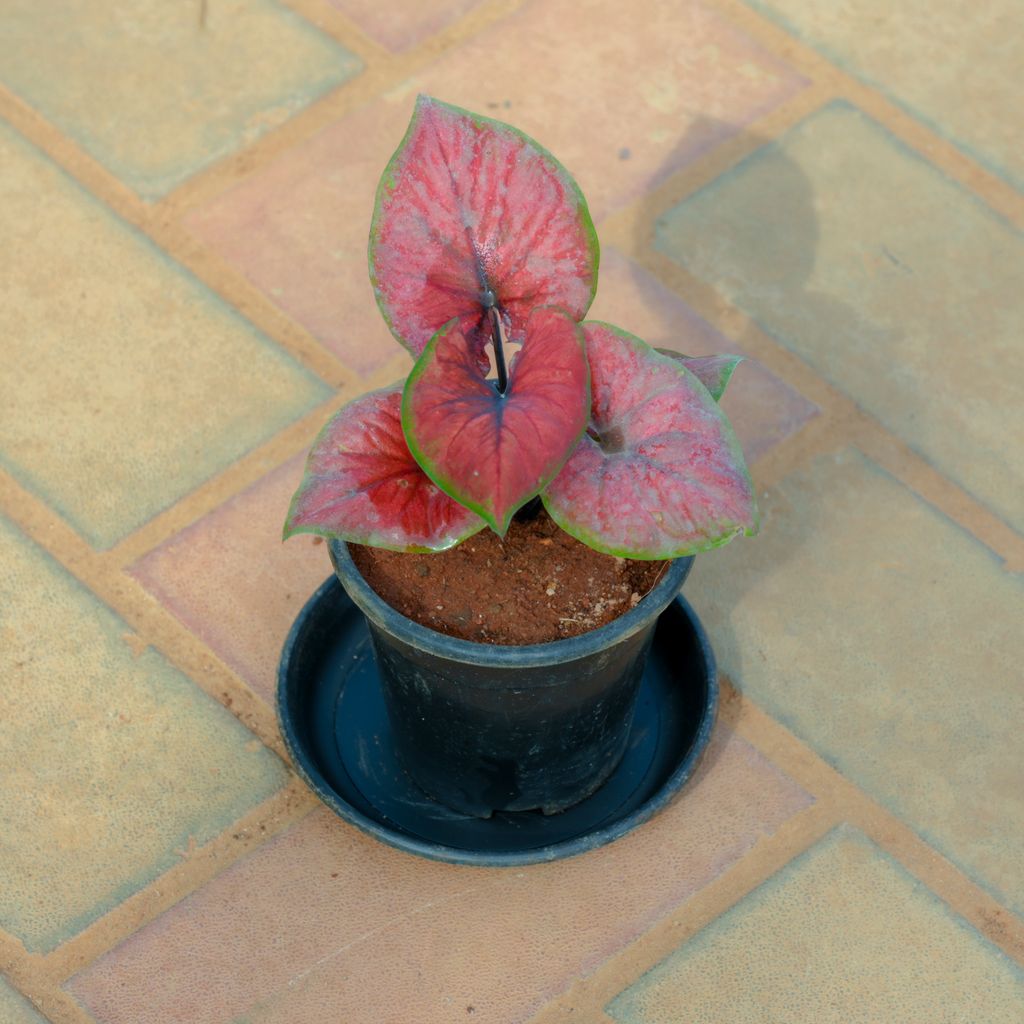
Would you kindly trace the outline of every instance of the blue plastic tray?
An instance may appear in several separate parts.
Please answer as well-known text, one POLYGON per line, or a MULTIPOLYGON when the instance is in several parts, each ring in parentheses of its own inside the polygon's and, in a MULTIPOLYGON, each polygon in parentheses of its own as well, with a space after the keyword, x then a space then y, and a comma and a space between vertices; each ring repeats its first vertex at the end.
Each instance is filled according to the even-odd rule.
POLYGON ((497 813, 487 820, 466 816, 432 800, 415 785, 395 758, 366 621, 333 576, 318 589, 297 617, 283 648, 278 677, 278 714, 283 738, 298 772, 324 802, 341 817, 387 844, 430 859, 484 866, 512 866, 569 857, 611 842, 637 827, 666 806, 690 778, 709 740, 717 709, 718 689, 714 657, 700 621, 683 597, 677 598, 660 617, 641 688, 628 748, 618 768, 598 791, 581 803, 558 814, 546 816, 539 812, 497 813))

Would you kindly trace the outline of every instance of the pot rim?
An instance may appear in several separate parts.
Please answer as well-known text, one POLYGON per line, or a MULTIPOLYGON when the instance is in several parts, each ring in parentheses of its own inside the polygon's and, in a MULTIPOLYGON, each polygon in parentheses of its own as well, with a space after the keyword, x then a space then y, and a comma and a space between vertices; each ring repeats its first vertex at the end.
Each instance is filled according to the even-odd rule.
POLYGON ((353 601, 373 624, 410 646, 452 661, 496 668, 512 669, 550 665, 576 660, 606 649, 644 629, 664 611, 679 592, 693 564, 694 556, 670 560, 668 569, 650 592, 634 607, 611 622, 575 637, 528 645, 497 645, 451 637, 411 620, 384 601, 367 583, 355 565, 346 542, 331 539, 328 544, 330 556, 338 578, 353 601))

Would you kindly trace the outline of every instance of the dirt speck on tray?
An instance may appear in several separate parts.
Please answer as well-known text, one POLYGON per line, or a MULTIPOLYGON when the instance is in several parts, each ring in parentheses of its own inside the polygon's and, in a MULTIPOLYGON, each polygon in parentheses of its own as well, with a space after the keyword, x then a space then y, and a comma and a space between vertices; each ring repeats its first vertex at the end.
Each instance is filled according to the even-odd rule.
POLYGON ((506 645, 541 643, 578 635, 610 622, 639 603, 661 577, 667 563, 618 558, 598 553, 565 533, 542 511, 529 521, 513 521, 504 540, 487 528, 450 550, 431 554, 407 554, 351 544, 353 561, 372 588, 392 607, 423 625, 449 635, 475 641, 506 645))

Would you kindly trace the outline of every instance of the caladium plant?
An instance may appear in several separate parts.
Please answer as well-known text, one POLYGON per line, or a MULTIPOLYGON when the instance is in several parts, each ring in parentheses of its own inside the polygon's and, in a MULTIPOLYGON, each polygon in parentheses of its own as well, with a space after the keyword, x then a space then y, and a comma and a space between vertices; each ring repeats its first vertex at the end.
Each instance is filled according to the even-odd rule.
POLYGON ((618 327, 584 319, 596 291, 600 248, 584 197, 564 166, 533 140, 506 124, 421 96, 405 137, 387 166, 378 189, 369 242, 370 277, 379 306, 392 332, 417 360, 406 382, 355 399, 336 414, 315 442, 285 525, 285 536, 305 532, 403 551, 441 551, 488 527, 503 536, 515 512, 538 496, 558 526, 600 552, 640 559, 669 559, 707 550, 758 527, 751 481, 733 431, 717 403, 740 358, 730 356, 692 357, 654 348, 618 327))

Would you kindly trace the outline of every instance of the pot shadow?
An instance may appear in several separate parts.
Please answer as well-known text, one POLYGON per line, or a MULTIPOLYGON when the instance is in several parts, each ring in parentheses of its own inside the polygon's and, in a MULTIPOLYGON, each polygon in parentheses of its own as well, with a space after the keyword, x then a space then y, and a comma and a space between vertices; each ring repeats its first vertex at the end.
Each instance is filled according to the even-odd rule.
MULTIPOLYGON (((773 303, 798 312, 800 326, 828 334, 816 348, 825 353, 826 368, 813 368, 822 378, 840 379, 845 344, 892 345, 899 333, 867 322, 856 310, 814 288, 812 281, 821 240, 817 212, 819 203, 842 202, 842 195, 816 195, 810 179, 777 142, 748 132, 757 145, 748 156, 679 203, 713 201, 718 190, 759 165, 761 190, 752 198, 745 192, 742 222, 728 221, 734 238, 718 234, 695 243, 705 248, 696 265, 715 268, 715 275, 697 274, 678 251, 673 255, 657 244, 659 232, 672 208, 645 211, 637 220, 634 251, 643 253, 653 248, 680 265, 755 321, 758 308, 773 303), (756 245, 759 257, 751 260, 744 247, 756 245)), ((782 410, 763 407, 781 396, 778 376, 749 355, 758 345, 753 335, 758 328, 788 350, 798 354, 781 333, 762 323, 730 336, 715 330, 696 314, 671 337, 645 340, 693 354, 721 351, 745 355, 721 403, 737 428, 759 497, 765 492, 758 482, 758 460, 820 413, 788 381, 782 383, 798 396, 782 410), (790 405, 804 410, 790 416, 790 405)), ((762 504, 761 535, 736 542, 761 545, 755 552, 736 553, 729 547, 702 555, 684 592, 700 611, 703 593, 721 604, 709 635, 716 653, 730 651, 735 665, 743 663, 738 652, 753 641, 739 636, 733 622, 733 610, 746 593, 794 557, 815 533, 827 512, 817 504, 787 512, 787 501, 774 490, 762 504), (784 515, 796 516, 785 529, 773 530, 773 524, 784 515)), ((675 172, 685 156, 689 159, 708 148, 708 139, 719 140, 735 135, 734 127, 702 115, 693 122, 655 177, 655 183, 675 172)), ((663 287, 635 262, 629 261, 635 290, 643 298, 663 287)), ((713 744, 703 761, 701 776, 714 764, 717 752, 713 744)), ((719 720, 729 721, 728 691, 722 694, 719 720)), ((737 670, 727 676, 736 690, 743 692, 742 673, 737 670)))

